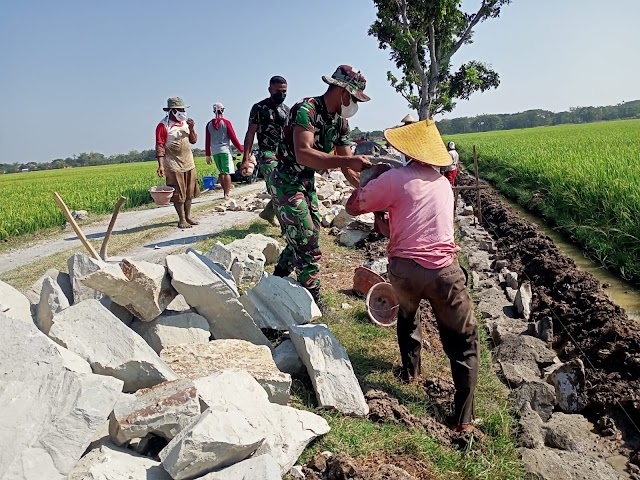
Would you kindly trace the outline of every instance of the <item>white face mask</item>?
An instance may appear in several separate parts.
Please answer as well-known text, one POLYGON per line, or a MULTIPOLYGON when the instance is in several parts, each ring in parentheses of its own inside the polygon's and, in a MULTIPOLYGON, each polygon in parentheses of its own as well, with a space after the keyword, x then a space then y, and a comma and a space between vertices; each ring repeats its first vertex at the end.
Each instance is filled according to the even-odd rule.
POLYGON ((353 100, 351 96, 349 96, 349 104, 345 106, 346 105, 341 105, 341 111, 340 115, 344 118, 350 118, 354 116, 357 112, 358 110, 358 103, 354 101, 353 100))
POLYGON ((183 122, 187 120, 187 113, 185 112, 176 111, 175 113, 174 111, 174 116, 178 122, 183 122))

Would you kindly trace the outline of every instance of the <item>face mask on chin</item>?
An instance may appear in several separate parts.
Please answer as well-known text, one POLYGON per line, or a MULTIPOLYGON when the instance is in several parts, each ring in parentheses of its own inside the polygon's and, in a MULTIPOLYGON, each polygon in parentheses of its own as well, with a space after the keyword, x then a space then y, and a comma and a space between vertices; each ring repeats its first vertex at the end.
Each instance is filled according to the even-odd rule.
POLYGON ((174 118, 179 122, 183 122, 187 120, 187 113, 185 112, 175 111, 174 114, 174 118))
POLYGON ((271 100, 277 105, 279 105, 283 103, 286 97, 286 93, 279 91, 272 94, 271 95, 271 100))
MULTIPOLYGON (((358 110, 358 103, 354 101, 350 94, 349 96, 349 104, 347 105, 341 105, 341 110, 340 115, 344 118, 350 118, 354 116, 357 112, 358 110)), ((342 98, 341 101, 342 103, 342 98)))

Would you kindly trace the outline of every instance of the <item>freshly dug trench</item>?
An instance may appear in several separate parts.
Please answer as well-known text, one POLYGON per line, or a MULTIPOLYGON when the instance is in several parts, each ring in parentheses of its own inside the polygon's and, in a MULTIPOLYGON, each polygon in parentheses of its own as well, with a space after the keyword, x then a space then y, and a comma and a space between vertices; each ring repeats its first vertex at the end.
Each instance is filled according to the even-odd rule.
MULTIPOLYGON (((517 272, 522 280, 530 280, 533 290, 531 322, 537 322, 547 317, 552 319, 554 336, 553 345, 562 361, 580 358, 584 363, 586 370, 586 407, 583 413, 595 422, 606 413, 618 419, 630 418, 626 439, 640 440, 640 433, 632 424, 640 425, 640 324, 628 318, 624 310, 611 302, 597 279, 590 274, 579 270, 573 260, 561 253, 552 240, 541 232, 531 223, 523 219, 491 190, 481 190, 481 203, 483 226, 495 236, 499 255, 509 263, 508 268, 517 272)), ((465 191, 460 194, 467 204, 475 205, 475 191, 465 191)), ((460 174, 458 184, 467 185, 474 183, 468 175, 460 174)))

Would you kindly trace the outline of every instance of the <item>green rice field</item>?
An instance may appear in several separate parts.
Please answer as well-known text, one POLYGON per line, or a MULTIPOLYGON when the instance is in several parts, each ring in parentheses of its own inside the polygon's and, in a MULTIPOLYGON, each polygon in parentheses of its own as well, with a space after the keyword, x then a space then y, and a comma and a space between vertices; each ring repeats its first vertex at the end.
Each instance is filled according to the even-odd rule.
POLYGON ((477 145, 480 176, 489 181, 500 191, 510 198, 542 215, 546 220, 586 249, 591 257, 635 283, 640 285, 640 120, 619 121, 469 134, 447 136, 446 141, 454 140, 466 167, 473 167, 472 146, 477 145))
MULTIPOLYGON (((107 214, 111 213, 118 198, 122 195, 128 198, 124 209, 152 203, 152 199, 148 191, 151 186, 164 184, 164 180, 156 176, 157 162, 153 162, 133 163, 41 171, 28 172, 0 175, 0 191, 4 200, 0 213, 0 240, 37 231, 44 228, 59 226, 64 224, 65 218, 52 196, 53 191, 57 191, 71 210, 86 210, 95 214, 107 214)), ((201 185, 203 175, 217 175, 214 165, 208 166, 203 157, 196 157, 196 165, 201 185)))

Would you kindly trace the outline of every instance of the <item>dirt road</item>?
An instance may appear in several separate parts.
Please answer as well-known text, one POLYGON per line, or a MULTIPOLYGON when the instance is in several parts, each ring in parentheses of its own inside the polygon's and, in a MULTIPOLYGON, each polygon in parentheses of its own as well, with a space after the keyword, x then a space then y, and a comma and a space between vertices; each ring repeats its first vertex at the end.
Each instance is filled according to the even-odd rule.
MULTIPOLYGON (((143 245, 132 245, 130 250, 123 252, 118 256, 132 255, 141 260, 154 261, 161 258, 174 251, 204 239, 209 235, 246 221, 256 217, 256 212, 240 212, 210 213, 199 213, 197 217, 201 223, 193 228, 182 230, 175 228, 143 245)), ((81 242, 71 230, 54 237, 44 240, 28 247, 15 249, 0 254, 0 274, 34 263, 41 259, 60 252, 80 246, 81 242)), ((175 213, 171 205, 161 207, 120 213, 113 232, 113 238, 120 234, 130 232, 134 229, 151 228, 150 222, 175 213)), ((110 220, 103 221, 82 229, 89 239, 103 239, 110 220)), ((236 187, 232 192, 233 197, 240 197, 250 193, 258 192, 264 189, 264 182, 258 182, 253 184, 236 187)), ((222 193, 217 191, 202 196, 194 201, 195 208, 222 198, 222 193)))

